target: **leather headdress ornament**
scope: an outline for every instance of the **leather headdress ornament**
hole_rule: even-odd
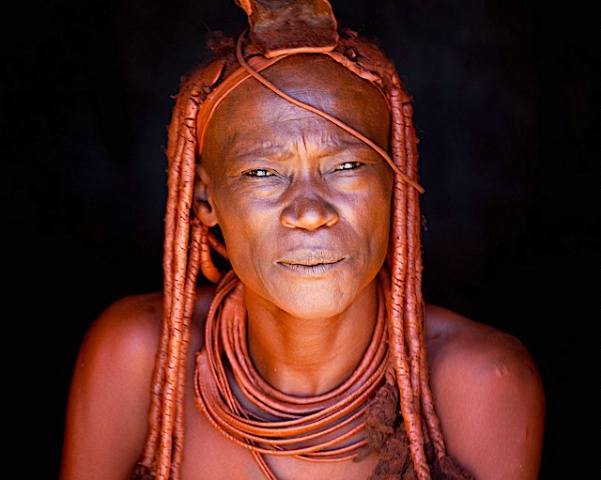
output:
[[[256,45],[265,57],[270,58],[288,53],[311,52],[328,52],[333,50],[338,42],[337,24],[331,6],[327,0],[283,0],[278,1],[244,0],[235,0],[238,5],[243,8],[248,17],[250,26],[250,38]]]

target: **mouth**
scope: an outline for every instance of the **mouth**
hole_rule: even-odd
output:
[[[286,268],[300,273],[315,274],[324,273],[336,267],[346,259],[346,256],[329,251],[319,250],[298,250],[289,253],[275,263]]]

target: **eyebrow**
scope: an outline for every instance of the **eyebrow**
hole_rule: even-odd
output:
[[[326,132],[318,130],[308,132],[302,139],[295,139],[292,141],[279,142],[270,140],[262,140],[258,142],[254,140],[244,140],[238,141],[236,147],[230,151],[233,159],[257,156],[267,156],[277,154],[285,154],[288,150],[290,146],[305,140],[317,140],[319,144],[323,147],[324,156],[334,151],[350,148],[370,148],[365,143],[354,137]]]

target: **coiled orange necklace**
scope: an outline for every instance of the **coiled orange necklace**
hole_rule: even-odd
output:
[[[270,480],[277,480],[262,455],[292,456],[310,461],[342,461],[357,457],[367,446],[366,436],[361,434],[365,427],[364,416],[371,397],[383,383],[388,363],[388,341],[385,325],[386,309],[385,305],[386,275],[381,271],[377,281],[378,311],[373,335],[361,361],[351,375],[339,386],[325,394],[309,397],[291,396],[275,389],[264,380],[252,365],[246,342],[246,310],[243,297],[243,285],[231,270],[221,282],[208,313],[205,329],[205,347],[196,355],[195,392],[196,403],[216,429],[233,442],[251,451],[262,471]],[[231,389],[234,381],[238,395]]]

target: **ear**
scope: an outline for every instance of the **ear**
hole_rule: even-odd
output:
[[[210,227],[217,225],[218,224],[213,201],[210,191],[210,181],[207,173],[202,166],[198,165],[196,168],[196,174],[194,192],[194,210],[204,224]]]

